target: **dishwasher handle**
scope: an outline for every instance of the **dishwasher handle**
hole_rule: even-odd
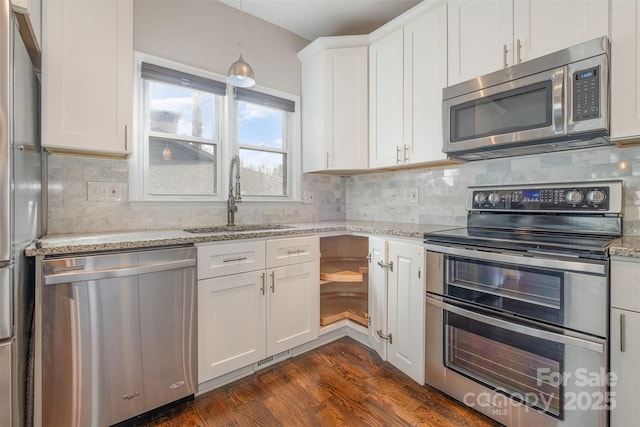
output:
[[[152,273],[191,267],[196,265],[196,259],[183,260],[152,264],[134,266],[122,268],[114,268],[99,270],[79,271],[81,270],[68,270],[62,273],[47,275],[44,278],[44,284],[49,285],[105,279],[133,276],[148,273]]]

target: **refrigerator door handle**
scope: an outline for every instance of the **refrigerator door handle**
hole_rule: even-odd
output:
[[[0,268],[0,341],[11,337],[12,333],[13,306],[12,287],[12,281],[11,279],[13,266],[8,266]]]

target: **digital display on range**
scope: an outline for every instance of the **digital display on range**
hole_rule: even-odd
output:
[[[524,190],[522,193],[524,201],[538,201],[540,198],[540,191],[538,190]]]

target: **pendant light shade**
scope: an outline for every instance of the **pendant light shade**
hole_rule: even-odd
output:
[[[251,87],[255,84],[255,79],[254,72],[250,65],[243,60],[242,54],[240,54],[239,59],[230,66],[228,73],[227,79],[230,84],[234,86],[246,88]]]
[[[245,88],[251,87],[255,85],[255,79],[254,72],[250,65],[246,62],[244,60],[242,56],[243,26],[243,9],[242,0],[240,0],[240,20],[239,41],[238,45],[240,53],[238,60],[231,65],[228,71],[227,80],[233,86]]]

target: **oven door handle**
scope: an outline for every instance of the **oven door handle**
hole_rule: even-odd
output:
[[[605,349],[604,341],[598,342],[555,333],[518,324],[506,321],[471,311],[431,298],[427,298],[428,303],[439,307],[445,310],[471,319],[480,322],[514,332],[546,340],[565,345],[582,348],[602,354],[604,353]],[[600,340],[595,337],[594,340]]]
[[[486,251],[482,251],[427,243],[425,246],[427,251],[471,258],[482,261],[491,261],[500,263],[517,264],[521,265],[551,269],[565,270],[602,275],[606,274],[605,263],[596,263],[584,261],[572,261],[508,254]]]

